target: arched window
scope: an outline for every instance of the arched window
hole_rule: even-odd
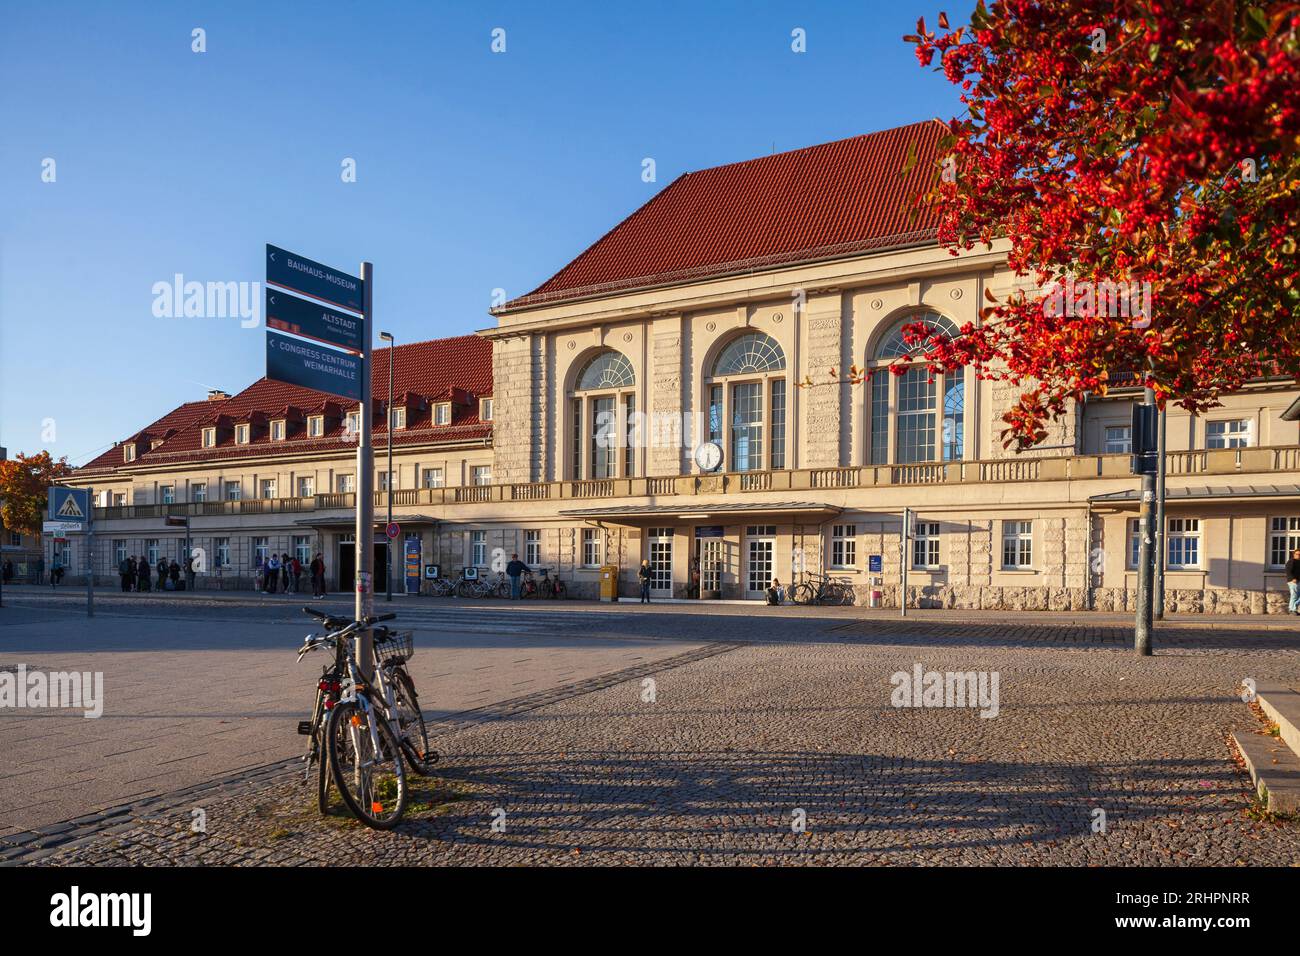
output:
[[[630,387],[635,386],[635,377],[630,361],[621,353],[611,349],[597,353],[585,366],[577,379],[576,390]]]
[[[594,478],[632,477],[635,473],[636,431],[634,427],[636,406],[634,369],[626,356],[612,348],[596,353],[578,372],[570,401],[571,457],[569,473],[573,479]]]
[[[952,321],[931,312],[911,315],[901,320],[882,337],[867,365],[880,369],[872,377],[868,391],[870,432],[869,445],[871,464],[906,463],[959,460],[964,456],[964,420],[965,386],[963,372],[931,374],[929,365],[911,364],[902,375],[895,375],[884,368],[900,357],[925,351],[925,342],[910,344],[904,338],[904,328],[922,322],[933,331],[952,337],[959,333]],[[942,395],[942,410],[938,405]]]
[[[708,438],[724,449],[724,471],[753,471],[786,468],[786,398],[785,355],[777,341],[763,332],[749,332],[738,337],[724,347],[714,364],[706,389],[708,400]]]

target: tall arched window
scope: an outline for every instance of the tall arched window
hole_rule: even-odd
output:
[[[724,469],[730,471],[752,471],[786,468],[786,398],[785,355],[776,340],[763,332],[749,332],[738,337],[725,346],[715,362],[705,386],[708,399],[708,438],[724,448]]]
[[[579,370],[570,399],[571,437],[571,455],[570,474],[573,479],[593,478],[628,477],[635,475],[635,375],[630,361],[620,352],[607,348],[597,353]]]
[[[898,377],[884,369],[895,360],[910,353],[924,351],[924,343],[912,345],[904,339],[903,328],[923,321],[931,329],[951,337],[959,333],[952,322],[934,312],[909,315],[900,321],[883,336],[867,365],[881,369],[872,376],[869,389],[869,437],[870,463],[878,464],[960,460],[964,453],[964,413],[965,397],[964,374],[960,370],[952,374],[935,373],[932,378],[929,365],[912,364]]]

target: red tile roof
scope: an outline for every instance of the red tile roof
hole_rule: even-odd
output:
[[[530,294],[508,301],[501,311],[629,289],[718,276],[796,262],[833,258],[873,249],[891,248],[933,239],[939,219],[931,208],[917,208],[912,198],[925,191],[934,172],[938,140],[947,132],[943,124],[933,120],[682,175]],[[917,162],[907,174],[900,175],[914,146]]]
[[[262,378],[229,399],[185,403],[128,439],[162,438],[169,428],[174,430],[156,449],[143,448],[131,467],[275,454],[295,454],[341,448],[346,441],[343,420],[327,420],[324,436],[307,438],[304,423],[284,440],[272,441],[265,426],[246,444],[236,444],[231,434],[221,435],[218,447],[202,448],[202,429],[208,425],[275,420],[290,406],[308,415],[325,411],[340,415],[355,407],[350,400],[294,385]],[[456,389],[476,398],[492,396],[492,342],[474,334],[397,346],[394,367],[394,397],[409,393],[431,398]],[[453,405],[451,425],[432,426],[430,406],[420,411],[408,410],[407,428],[393,430],[393,445],[431,444],[488,438],[492,432],[491,423],[480,421],[477,400],[467,406]],[[388,364],[394,349],[376,349],[372,369],[372,392],[378,409],[388,396]],[[120,444],[89,461],[79,472],[107,472],[127,467]],[[372,429],[377,444],[387,441],[385,416],[380,411]]]

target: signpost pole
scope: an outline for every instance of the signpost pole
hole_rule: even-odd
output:
[[[900,616],[905,617],[907,609],[907,594],[909,557],[908,553],[911,530],[912,517],[910,508],[904,508],[900,549],[901,568],[900,605]]]
[[[1138,656],[1150,656],[1152,651],[1153,607],[1153,585],[1155,557],[1155,519],[1156,477],[1153,458],[1154,444],[1148,426],[1154,422],[1154,415],[1143,417],[1144,424],[1140,448],[1138,444],[1139,437],[1134,429],[1135,452],[1141,464],[1141,493],[1139,519],[1139,554],[1135,630],[1135,651]],[[1154,410],[1155,402],[1153,389],[1147,387],[1145,391],[1143,405]]]
[[[362,620],[373,615],[374,501],[374,482],[373,451],[371,443],[373,401],[371,388],[373,327],[373,264],[364,261],[361,265],[361,277],[363,284],[363,324],[362,341],[360,413],[357,454],[357,491],[355,540],[356,544],[355,619]],[[357,656],[364,675],[370,679],[373,654],[373,636],[369,628],[361,632],[357,640]]]
[[[88,618],[94,616],[93,596],[94,552],[94,489],[87,489],[86,528],[86,567],[87,611]]]

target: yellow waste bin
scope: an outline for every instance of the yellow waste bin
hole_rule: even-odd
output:
[[[600,568],[600,601],[616,602],[618,598],[618,566],[607,565]]]

